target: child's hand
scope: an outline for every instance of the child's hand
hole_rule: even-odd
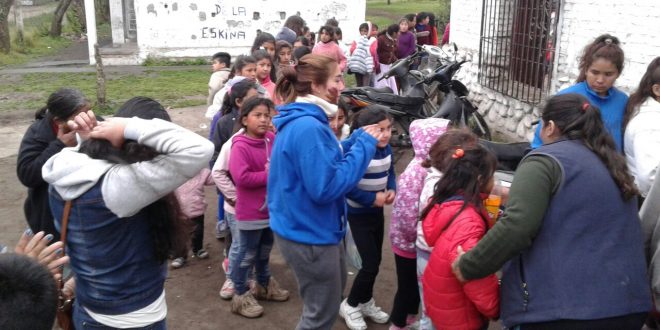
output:
[[[90,134],[90,138],[103,139],[107,140],[116,148],[121,148],[124,142],[124,130],[128,123],[129,119],[127,118],[121,118],[115,117],[99,123],[97,126],[96,125]]]
[[[363,126],[364,131],[368,134],[375,138],[376,140],[380,140],[382,136],[382,132],[380,128],[377,124],[373,124],[371,125]]]
[[[393,190],[387,190],[385,193],[386,196],[385,203],[389,205],[393,203],[396,195],[396,192]]]
[[[381,191],[376,193],[376,197],[373,206],[378,207],[383,207],[386,201],[386,197],[387,197],[386,193]]]

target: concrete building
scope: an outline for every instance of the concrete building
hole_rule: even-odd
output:
[[[462,55],[470,54],[473,61],[465,64],[457,78],[466,83],[471,93],[470,97],[479,107],[479,111],[494,130],[518,140],[531,139],[533,130],[530,123],[539,117],[539,108],[546,97],[573,84],[577,78],[579,61],[583,48],[600,34],[609,33],[619,38],[626,56],[623,72],[614,85],[628,94],[635,89],[649,62],[660,54],[660,3],[656,0],[633,0],[629,1],[599,0],[454,0],[451,5],[451,26],[450,41],[457,44]]]
[[[317,31],[326,20],[335,17],[339,22],[346,40],[351,40],[358,36],[358,26],[365,20],[366,0],[322,0],[318,1],[298,0],[279,1],[273,0],[167,0],[163,1],[145,0],[109,0],[111,13],[112,45],[100,49],[105,65],[137,64],[149,57],[174,58],[197,57],[210,57],[214,52],[227,51],[233,55],[243,54],[249,51],[258,30],[264,31],[276,35],[288,16],[299,14],[305,20],[312,31]],[[94,54],[92,46],[96,41],[96,32],[90,31],[90,54]],[[94,0],[85,0],[86,12],[93,13]],[[93,15],[88,15],[88,26],[95,26]],[[93,56],[90,56],[90,63],[94,63]]]

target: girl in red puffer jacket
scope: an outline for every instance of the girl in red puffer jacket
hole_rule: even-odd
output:
[[[457,257],[458,246],[467,251],[477,244],[488,229],[488,216],[483,206],[483,201],[494,185],[493,176],[497,162],[494,155],[479,145],[463,149],[457,148],[441,170],[444,174],[436,186],[433,197],[421,216],[423,220],[422,226],[425,238],[429,246],[433,247],[429,262],[424,272],[422,281],[426,311],[437,329],[487,329],[489,320],[499,315],[499,294],[498,281],[495,275],[478,280],[462,283],[452,273],[451,264]]]

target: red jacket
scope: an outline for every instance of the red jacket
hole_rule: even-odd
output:
[[[472,249],[485,234],[487,227],[486,219],[487,215],[480,213],[473,205],[469,205],[452,221],[453,216],[460,210],[464,200],[453,200],[434,206],[424,220],[422,226],[427,243],[433,248],[428,265],[423,274],[423,280],[424,303],[428,315],[437,329],[454,329],[458,330],[479,329],[483,327],[489,319],[496,318],[499,314],[499,294],[498,279],[494,274],[484,278],[464,283],[460,283],[451,271],[451,265],[457,256],[457,247],[461,245],[464,251]]]

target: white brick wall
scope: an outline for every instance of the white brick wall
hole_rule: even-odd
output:
[[[635,89],[649,62],[660,54],[660,0],[636,0],[626,1],[604,0],[562,0],[558,25],[560,39],[557,48],[558,63],[556,76],[550,92],[553,93],[574,83],[578,73],[578,64],[583,48],[600,34],[609,33],[619,38],[626,56],[623,73],[617,81],[615,86],[629,93]],[[491,128],[515,139],[529,139],[531,135],[530,121],[538,117],[538,109],[521,103],[513,99],[480,86],[476,80],[482,7],[482,0],[461,0],[452,2],[451,21],[451,41],[456,43],[463,50],[474,54],[473,64],[460,74],[460,78],[470,82],[471,98],[480,106],[479,110],[491,125]]]
[[[201,56],[206,57],[220,50],[227,51],[234,55],[246,53],[253,43],[257,29],[276,35],[287,17],[299,13],[305,20],[312,31],[317,31],[326,20],[333,17],[339,20],[345,41],[349,42],[359,36],[358,26],[365,20],[366,0],[322,0],[318,1],[298,0],[277,1],[271,0],[135,0],[135,8],[137,27],[137,41],[141,58],[148,56],[179,57],[192,57]],[[259,19],[254,19],[255,12],[259,15]],[[117,35],[123,35],[122,29]],[[122,26],[112,27],[121,29]]]

